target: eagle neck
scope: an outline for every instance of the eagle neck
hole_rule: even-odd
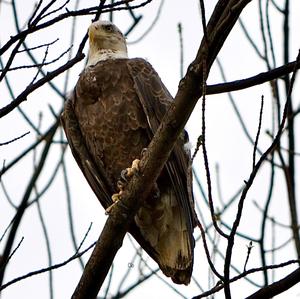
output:
[[[110,59],[121,59],[128,58],[127,52],[114,50],[108,49],[100,49],[102,50],[92,51],[89,54],[87,65],[87,66],[91,66],[96,64],[100,61],[104,61]]]

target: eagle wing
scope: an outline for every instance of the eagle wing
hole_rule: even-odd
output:
[[[149,126],[148,132],[151,138],[152,138],[159,126],[165,114],[172,104],[173,98],[161,80],[159,76],[150,64],[143,59],[138,58],[128,60],[129,70],[133,79],[136,92],[137,93],[147,119]],[[184,130],[175,145],[166,166],[167,170],[172,182],[172,184],[180,203],[186,214],[190,231],[192,232],[195,224],[193,215],[192,180],[192,172],[189,166],[190,158],[190,154],[188,148],[184,146],[188,141],[188,134]]]
[[[79,126],[78,120],[75,113],[74,108],[76,97],[75,91],[74,90],[65,103],[64,110],[61,116],[61,122],[63,126],[70,147],[73,155],[77,163],[89,184],[97,197],[100,201],[102,205],[105,209],[109,207],[112,203],[111,194],[113,193],[107,181],[105,172],[104,167],[101,162],[96,164],[93,157],[87,148]]]
[[[182,262],[184,270],[180,272],[181,262],[176,262],[178,267],[178,272],[170,270],[170,275],[174,281],[178,283],[188,279],[187,277],[191,274],[193,263],[193,249],[194,245],[193,230],[195,223],[193,211],[192,178],[192,171],[189,164],[190,160],[190,154],[185,145],[188,140],[188,133],[184,131],[175,144],[172,152],[165,166],[169,178],[172,184],[173,189],[175,192],[175,199],[181,208],[180,215],[183,211],[184,220],[186,225],[187,235],[191,252],[188,254],[191,260]],[[138,58],[128,60],[128,68],[134,82],[135,89],[142,106],[148,122],[147,131],[151,140],[159,126],[165,114],[172,104],[173,98],[162,82],[159,76],[150,64],[143,59]],[[190,262],[190,266],[184,269],[184,267]],[[164,272],[168,272],[167,268]],[[178,221],[181,227],[180,221]],[[182,227],[178,229],[184,229]]]

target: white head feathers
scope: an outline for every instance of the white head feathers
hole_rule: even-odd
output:
[[[121,31],[112,23],[108,21],[100,21],[100,20],[91,24],[88,31],[89,37],[89,44],[90,46],[87,66],[95,65],[99,61],[110,59],[124,58],[128,58],[127,52],[127,48],[125,38]]]

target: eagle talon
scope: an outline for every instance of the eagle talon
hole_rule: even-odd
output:
[[[153,193],[153,198],[155,199],[159,199],[161,195],[160,191],[158,187],[157,183],[154,184]]]
[[[105,210],[105,214],[108,215],[109,215],[113,208],[118,202],[120,200],[118,200],[116,201]]]
[[[117,188],[121,191],[123,191],[124,190],[126,185],[127,185],[127,179],[125,182],[121,180],[118,180],[117,183]],[[119,195],[118,193],[117,195]]]
[[[143,148],[141,152],[141,157],[143,158],[146,154],[148,150],[148,148]]]
[[[131,177],[139,172],[140,168],[139,167],[140,160],[139,159],[135,159],[132,163],[132,164],[131,168],[127,168],[126,171],[127,169],[127,177]]]
[[[119,193],[117,193],[113,194],[112,197],[111,196],[113,202],[116,203],[121,199],[121,196],[123,192],[121,189]]]
[[[121,171],[121,178],[124,182],[128,182],[128,178],[127,180],[128,176],[128,172],[127,169],[125,169]]]
[[[115,205],[121,200],[121,196],[123,192],[123,191],[120,187],[120,186],[117,187],[120,189],[119,193],[116,193],[111,196],[113,203],[113,204],[108,207],[105,211],[105,214],[108,215],[109,215]],[[121,183],[119,180],[118,183],[120,182]]]

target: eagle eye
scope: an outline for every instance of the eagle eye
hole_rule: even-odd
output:
[[[111,25],[104,25],[104,29],[108,32],[112,32],[113,30],[113,26]]]

